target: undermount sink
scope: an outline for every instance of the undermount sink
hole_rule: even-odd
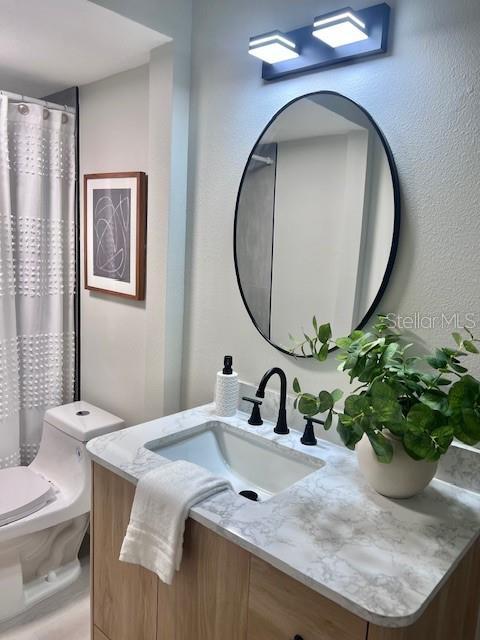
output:
[[[146,443],[145,448],[171,460],[186,460],[204,467],[214,474],[228,479],[236,492],[252,491],[257,494],[259,500],[264,501],[287,488],[323,466],[322,461],[278,445],[264,438],[220,422],[212,421],[177,434]]]

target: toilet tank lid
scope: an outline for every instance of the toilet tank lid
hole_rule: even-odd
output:
[[[87,442],[91,439],[109,432],[121,429],[124,425],[124,421],[118,417],[85,401],[77,401],[68,404],[49,409],[45,413],[45,422],[59,429],[65,433],[82,442]]]

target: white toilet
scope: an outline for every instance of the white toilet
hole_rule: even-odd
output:
[[[90,500],[90,463],[85,445],[90,439],[124,427],[123,420],[86,402],[80,401],[47,410],[44,417],[42,438],[38,454],[29,467],[14,467],[0,470],[0,622],[16,615],[73,582],[80,574],[78,551],[89,522]]]

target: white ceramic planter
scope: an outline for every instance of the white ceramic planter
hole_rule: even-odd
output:
[[[356,446],[357,455],[360,469],[364,476],[372,487],[379,493],[389,498],[409,498],[421,492],[431,481],[436,474],[438,462],[416,461],[406,453],[400,440],[383,432],[390,441],[394,448],[393,458],[390,463],[380,463],[377,458],[366,435],[362,439]]]

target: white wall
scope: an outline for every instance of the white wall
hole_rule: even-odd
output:
[[[146,288],[145,301],[137,302],[82,290],[81,357],[81,397],[120,415],[130,425],[178,410],[180,396],[183,328],[185,224],[186,208],[186,163],[188,147],[188,102],[185,98],[185,81],[173,52],[172,43],[168,43],[151,52],[149,65],[82,87],[80,91],[80,144],[81,154],[80,173],[144,170],[148,177]]]
[[[381,285],[390,253],[391,245],[387,240],[392,237],[394,226],[394,195],[392,178],[387,156],[380,140],[376,134],[371,132],[369,138],[369,148],[367,174],[368,191],[365,204],[365,208],[368,213],[366,217],[362,242],[361,261],[359,271],[360,276],[357,285],[356,308],[356,314],[357,324],[364,318],[377,294]]]
[[[81,289],[81,398],[119,414],[130,424],[144,417],[145,385],[145,367],[147,344],[147,315],[145,302],[131,301]],[[119,171],[148,171],[149,133],[149,67],[146,65],[82,87],[80,91],[80,174]]]
[[[352,186],[346,168],[352,166],[356,172],[363,167],[356,153],[354,163],[348,161],[347,155],[350,148],[347,135],[335,135],[288,141],[279,143],[277,153],[271,309],[271,335],[274,343],[289,348],[289,333],[298,336],[311,327],[312,318],[315,314],[320,323],[330,321],[335,328],[351,325],[353,302],[343,295],[337,310],[337,291],[339,284],[339,274],[351,255],[358,255],[359,243],[356,235],[346,234],[347,242],[342,241],[337,227],[359,215],[362,219],[365,177],[362,184],[358,181]],[[358,205],[352,212],[346,191]],[[352,270],[347,268],[352,280]]]
[[[377,121],[390,143],[397,162],[403,193],[403,222],[398,259],[381,310],[429,314],[478,312],[480,265],[478,257],[480,182],[480,120],[478,116],[480,73],[478,38],[480,23],[480,5],[477,0],[464,0],[460,3],[449,0],[390,0],[394,10],[390,54],[264,85],[260,77],[260,63],[247,54],[248,37],[277,28],[285,31],[309,23],[315,15],[344,6],[343,0],[261,0],[195,0],[194,9],[192,111],[188,288],[186,315],[184,369],[184,405],[191,406],[211,398],[214,376],[225,353],[233,353],[241,378],[257,382],[267,368],[275,364],[285,368],[290,380],[298,374],[306,387],[337,386],[343,378],[335,371],[336,363],[332,358],[322,368],[316,362],[295,360],[274,350],[255,330],[241,301],[235,278],[232,249],[235,198],[246,159],[262,128],[279,108],[299,94],[324,89],[338,91],[361,103]],[[429,346],[448,341],[449,328],[438,328],[416,332]],[[362,8],[365,3],[353,0],[353,8]]]
[[[82,395],[120,415],[131,424],[177,411],[180,402],[183,326],[186,212],[190,86],[191,0],[99,0],[95,3],[159,31],[173,40],[151,52],[148,68],[148,94],[130,92],[128,75],[111,78],[81,90],[80,102],[82,134],[87,136],[83,142],[81,173],[100,170],[112,172],[117,165],[122,169],[144,161],[148,175],[147,275],[146,298],[144,303],[117,301],[110,297],[99,302],[90,294],[83,293],[82,360]],[[97,138],[96,111],[103,112],[107,103],[111,108],[110,120],[105,123],[106,145]],[[123,140],[114,139],[113,134],[122,121]],[[146,120],[137,122],[137,113],[142,113],[148,119],[147,134],[144,129]],[[142,152],[136,157],[134,152],[138,141]],[[111,331],[101,331],[102,323]],[[89,109],[88,99],[94,101]],[[139,137],[134,139],[137,128]]]

